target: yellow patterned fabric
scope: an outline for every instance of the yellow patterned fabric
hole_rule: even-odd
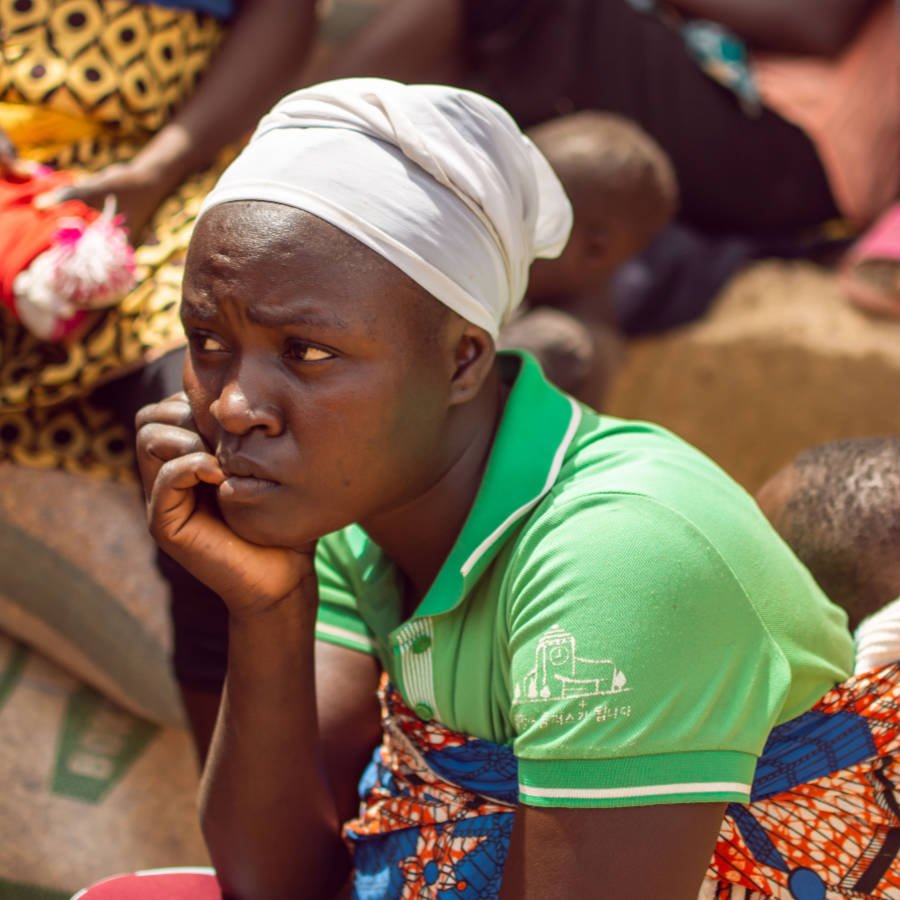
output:
[[[0,126],[15,145],[29,148],[29,156],[33,159],[41,155],[51,159],[73,143],[100,136],[103,129],[102,125],[85,117],[78,117],[49,108],[12,103],[0,103]]]
[[[215,18],[195,12],[113,0],[0,0],[0,126],[7,132],[22,158],[89,173],[131,158],[168,119],[191,92],[218,45],[224,27]],[[32,336],[3,311],[0,321],[0,457],[23,464],[128,478],[131,458],[128,436],[105,414],[91,407],[88,394],[99,385],[136,368],[183,342],[178,316],[181,275],[189,238],[201,201],[234,153],[226,151],[212,168],[187,180],[159,207],[136,253],[138,287],[116,307],[100,314],[84,329],[62,343],[42,342]]]

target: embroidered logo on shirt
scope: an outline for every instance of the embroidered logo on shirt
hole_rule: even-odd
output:
[[[616,694],[630,690],[625,674],[610,660],[593,660],[579,657],[574,636],[555,624],[539,639],[535,653],[535,665],[514,688],[513,704],[556,701],[555,700]]]

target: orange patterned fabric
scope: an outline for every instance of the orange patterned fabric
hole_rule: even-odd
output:
[[[343,832],[354,853],[353,898],[495,897],[499,892],[518,794],[517,765],[510,748],[451,731],[439,723],[419,719],[384,676],[380,690],[384,739],[360,785],[362,808],[360,817],[347,823]]]
[[[706,900],[750,900],[757,897],[795,898],[805,900],[845,897],[900,898],[900,663],[852,678],[831,691],[808,713],[774,731],[759,763],[749,806],[730,805],[701,896]],[[795,723],[807,723],[803,730]]]
[[[749,805],[731,804],[698,900],[837,900],[850,897],[895,900],[900,896],[900,768],[894,758],[900,754],[900,663],[852,678],[830,692],[811,710],[774,730],[760,759]],[[439,723],[421,721],[384,677],[380,691],[384,740],[359,786],[364,812],[344,828],[354,854],[354,877],[349,896],[361,900],[494,898],[499,895],[517,799],[517,771],[511,748],[450,731]],[[155,873],[143,873],[141,898],[173,898],[174,883]],[[84,897],[125,897],[126,882],[113,881],[92,888]],[[216,889],[211,873],[205,885],[191,882],[191,890]]]
[[[900,898],[900,662],[850,679],[827,693],[813,709],[773,730],[757,765],[750,803],[729,805],[699,900],[757,900],[766,896],[788,900],[836,900],[840,898]],[[517,764],[511,748],[450,731],[439,723],[421,721],[394,688],[384,681],[381,691],[384,739],[360,785],[363,813],[344,828],[354,852],[354,897],[367,898],[498,896],[517,799]]]

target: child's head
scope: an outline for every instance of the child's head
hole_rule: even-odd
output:
[[[633,122],[613,114],[586,111],[548,121],[531,129],[529,135],[551,164],[566,190],[573,205],[574,225],[571,238],[562,256],[554,260],[540,260],[532,268],[531,296],[535,299],[582,292],[605,282],[616,268],[643,249],[672,218],[676,210],[678,193],[674,170],[666,154],[651,137]]]
[[[825,594],[848,611],[850,628],[900,595],[900,437],[873,437],[830,442],[806,450],[773,476],[757,493],[758,503],[777,530],[811,572]]]

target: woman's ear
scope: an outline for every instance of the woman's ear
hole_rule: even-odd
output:
[[[464,327],[457,337],[454,349],[454,361],[455,367],[450,387],[450,405],[459,405],[467,402],[476,396],[492,369],[496,353],[493,339],[486,331],[470,323],[465,323]]]

